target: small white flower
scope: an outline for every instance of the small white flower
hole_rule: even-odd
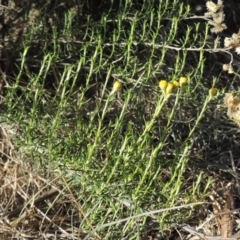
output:
[[[220,24],[221,23],[224,21],[225,15],[223,12],[224,11],[220,11],[216,13],[215,13],[212,15],[213,21]]]
[[[229,69],[229,64],[223,64],[222,68],[223,70],[224,71],[228,71]]]
[[[235,48],[235,52],[238,54],[240,54],[240,46],[239,46]]]
[[[211,28],[211,32],[213,33],[217,33],[221,32],[227,28],[227,26],[223,23],[218,23],[211,21],[209,21],[209,24],[214,26],[215,27]]]
[[[213,13],[217,11],[218,11],[218,9],[217,4],[216,4],[211,1],[207,1],[206,4],[206,6],[209,12],[213,12]]]
[[[226,48],[231,47],[231,48],[236,47],[238,46],[239,42],[236,40],[232,38],[227,38],[227,36],[224,40],[224,45]]]
[[[216,3],[215,5],[215,3],[211,1],[207,1],[206,6],[209,12],[213,12],[214,13],[220,10],[222,10],[223,6],[223,2],[219,0],[217,5]]]
[[[232,65],[230,65],[228,70],[228,74],[233,74],[234,73],[234,69],[233,69]]]
[[[236,33],[234,33],[232,34],[232,38],[235,40],[240,41],[240,32]]]
[[[231,46],[232,40],[232,38],[226,37],[225,36],[224,43],[224,47],[229,48],[227,47]]]

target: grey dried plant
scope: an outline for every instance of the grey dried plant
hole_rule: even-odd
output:
[[[229,48],[234,48],[236,53],[239,54],[240,54],[240,30],[238,33],[234,33],[233,32],[232,37],[226,37],[224,40],[224,45],[226,48],[231,47]]]
[[[225,95],[224,102],[225,105],[228,109],[227,114],[229,118],[234,120],[238,125],[239,127],[240,125],[240,97],[234,95],[234,93],[226,93]]]
[[[205,13],[204,16],[209,19],[208,22],[209,24],[213,26],[213,28],[211,28],[211,32],[213,33],[217,33],[221,32],[227,28],[226,24],[224,23],[225,15],[223,11],[223,2],[222,0],[218,0],[218,2],[216,5],[215,3],[211,1],[207,1],[206,5],[208,12]]]
[[[225,37],[224,42],[224,47],[226,48],[235,49],[235,52],[238,54],[240,54],[240,30],[238,33],[234,33],[233,32],[232,37]],[[224,71],[228,71],[229,74],[233,74],[234,72],[233,68],[230,62],[229,64],[225,64],[223,65],[223,69]]]
[[[222,0],[218,0],[217,4],[211,1],[207,1],[206,5],[207,9],[207,11],[204,15],[205,19],[207,20],[209,24],[214,26],[210,29],[212,33],[217,33],[221,32],[227,28],[226,24],[224,23],[225,17],[225,15],[223,11],[224,7],[223,2]],[[234,49],[237,54],[240,54],[240,31],[237,33],[233,33],[231,37],[225,37],[224,40],[224,45],[225,49],[223,50],[227,50],[231,56],[231,59],[233,58],[231,52],[230,54],[229,50]],[[231,60],[229,64],[223,64],[223,71],[226,71],[230,74],[234,74],[234,70],[232,64],[232,60]]]

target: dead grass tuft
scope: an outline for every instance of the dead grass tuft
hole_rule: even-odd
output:
[[[13,238],[24,239],[80,239],[84,235],[83,231],[79,230],[79,215],[76,206],[73,202],[75,198],[64,180],[61,172],[48,169],[45,173],[37,169],[18,154],[15,150],[6,126],[1,128],[0,142],[1,146],[0,173],[0,182],[1,186],[0,191],[0,234],[4,240]]]

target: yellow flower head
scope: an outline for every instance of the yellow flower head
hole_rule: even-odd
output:
[[[168,83],[166,89],[166,94],[171,94],[173,92],[174,88],[174,84],[172,83]]]
[[[122,87],[122,83],[121,82],[117,80],[117,81],[114,82],[112,92],[113,93],[117,91]]]
[[[173,80],[172,83],[175,89],[179,88],[180,85],[178,81],[177,80]]]
[[[187,77],[180,77],[179,81],[180,85],[180,87],[184,86],[187,82]]]
[[[217,93],[217,88],[213,88],[213,87],[209,89],[209,96],[212,97],[216,95]]]
[[[159,86],[161,90],[165,93],[166,91],[167,85],[168,87],[168,82],[165,80],[160,80],[159,82]]]

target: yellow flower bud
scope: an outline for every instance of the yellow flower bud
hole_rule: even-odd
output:
[[[159,86],[161,90],[165,93],[166,91],[167,85],[168,87],[168,82],[165,80],[160,80],[159,82]]]
[[[179,81],[180,85],[180,87],[181,87],[187,83],[187,77],[180,77]]]
[[[209,89],[209,96],[212,97],[216,95],[217,93],[217,88],[213,88],[213,87]]]
[[[173,92],[174,88],[174,87],[173,83],[168,83],[166,89],[166,94],[171,94]]]
[[[175,89],[179,88],[180,85],[178,81],[177,80],[173,80],[172,83]]]
[[[117,80],[117,81],[114,82],[112,92],[110,93],[113,93],[117,91],[122,87],[122,83],[121,82]]]

